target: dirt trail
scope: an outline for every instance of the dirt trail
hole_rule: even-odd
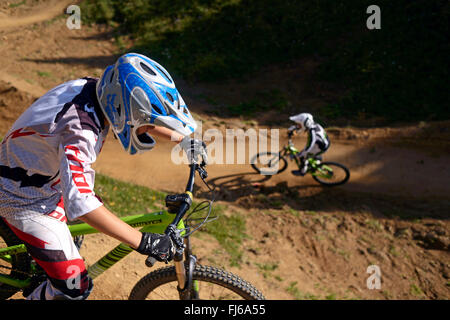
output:
[[[53,1],[48,1],[42,5],[36,8],[33,8],[33,10],[30,14],[21,16],[8,17],[8,16],[2,12],[0,22],[0,30],[5,29],[9,29],[22,27],[33,24],[46,21],[51,19],[60,14],[65,13],[66,8],[75,1],[71,0],[51,0]]]
[[[237,214],[245,217],[247,237],[241,245],[242,261],[240,267],[229,267],[229,256],[212,236],[201,233],[194,240],[194,246],[201,263],[220,265],[240,275],[260,288],[269,299],[349,298],[377,299],[449,298],[450,261],[448,212],[450,171],[448,166],[450,158],[448,141],[437,138],[448,135],[448,123],[435,127],[369,129],[338,128],[331,131],[332,146],[325,156],[326,160],[341,162],[351,170],[351,180],[345,185],[335,189],[322,188],[309,177],[301,178],[292,176],[293,164],[282,174],[266,179],[254,173],[248,163],[242,164],[212,164],[208,166],[209,180],[217,186],[219,203],[227,207],[226,216]],[[39,1],[12,9],[4,5],[0,6],[0,54],[7,63],[0,65],[0,135],[4,135],[17,116],[41,94],[63,81],[88,75],[99,76],[105,66],[116,59],[117,46],[108,29],[100,26],[83,26],[81,30],[68,30],[61,15],[70,1]],[[95,167],[97,172],[159,190],[179,193],[186,184],[187,167],[170,162],[171,144],[161,142],[148,154],[127,156],[110,134]],[[144,266],[142,257],[134,253],[97,280],[91,299],[126,299],[133,284],[150,270]],[[203,114],[195,106],[205,104],[187,91],[183,96],[203,120],[205,129],[215,127],[225,128],[248,127],[241,119],[219,118]],[[91,264],[115,245],[116,241],[102,235],[92,235],[86,239],[82,252],[87,264]],[[374,263],[380,265],[384,276],[383,290],[366,289],[367,266]],[[414,216],[424,212],[419,221],[403,219],[404,212]],[[294,139],[298,148],[305,144],[304,137]],[[286,143],[286,137],[281,137],[280,146]],[[259,188],[253,187],[255,182],[261,183]]]
[[[444,198],[448,197],[448,187],[446,182],[450,181],[450,173],[447,169],[450,158],[449,154],[434,155],[421,151],[385,145],[385,143],[374,143],[370,146],[362,146],[357,143],[342,141],[333,141],[332,146],[324,156],[325,160],[340,162],[348,167],[351,172],[350,182],[340,188],[362,192],[369,192],[416,197],[431,197]],[[119,144],[111,138],[105,145],[95,167],[100,172],[120,179],[131,180],[136,183],[156,189],[161,189],[169,191],[179,191],[185,184],[186,166],[175,164],[169,160],[173,146],[171,143],[159,143],[150,153],[131,157],[121,152]],[[221,177],[225,181],[227,176],[241,176],[249,181],[261,179],[249,165],[248,153],[245,164],[212,164],[208,166],[209,175],[220,183]],[[267,185],[275,185],[281,182],[287,182],[289,187],[316,184],[310,177],[300,178],[291,174],[291,170],[295,170],[295,164],[291,162],[287,170],[279,175],[275,175],[263,183]],[[300,138],[295,140],[297,147],[305,145],[305,139]],[[121,166],[125,162],[131,162],[136,165],[127,167]],[[280,146],[284,145],[287,140],[281,139]]]

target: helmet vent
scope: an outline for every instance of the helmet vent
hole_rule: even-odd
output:
[[[141,62],[140,65],[143,70],[147,73],[153,76],[156,76],[156,74],[150,67],[145,64]]]
[[[159,114],[163,114],[163,113],[160,108],[156,105],[155,104],[151,104],[152,108]]]
[[[167,74],[166,72],[165,72],[160,68],[156,65],[155,66],[158,70],[159,71],[161,72],[168,81],[169,83],[173,83],[172,82],[170,78]]]
[[[164,100],[164,104],[166,108],[166,110],[168,113],[169,114],[173,113],[171,111],[172,109],[170,105],[165,101]]]
[[[172,95],[168,92],[166,92],[166,96],[173,104],[174,100],[174,99]]]

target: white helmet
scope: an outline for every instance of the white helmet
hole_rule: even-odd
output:
[[[293,116],[292,116],[289,118],[290,120],[295,122],[296,123],[300,126],[301,131],[307,130],[313,127],[314,124],[313,117],[311,114],[307,113],[300,113],[300,114]]]

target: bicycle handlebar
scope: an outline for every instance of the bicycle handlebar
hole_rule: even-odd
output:
[[[189,165],[190,169],[189,178],[185,189],[185,193],[187,193],[191,195],[193,190],[195,179],[195,172],[201,168],[201,166],[195,163]],[[184,202],[180,205],[178,212],[177,212],[175,217],[171,224],[170,224],[166,230],[166,234],[169,230],[170,232],[169,227],[172,225],[176,227],[184,215],[189,209],[191,204]],[[204,170],[203,167],[202,170]]]
[[[165,231],[165,233],[169,235],[176,244],[179,247],[183,246],[182,240],[178,237],[175,232],[177,226],[183,217],[190,208],[190,203],[186,202],[182,202],[180,206],[173,221],[169,224]],[[195,174],[197,170],[203,180],[207,177],[207,173],[204,168],[205,164],[203,161],[202,164],[193,163],[189,165],[190,169],[188,181],[185,189],[185,193],[191,197],[194,185],[195,179]],[[148,267],[152,267],[155,264],[157,260],[150,256],[146,259],[145,263]]]

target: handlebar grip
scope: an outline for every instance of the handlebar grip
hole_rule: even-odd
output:
[[[157,261],[156,259],[150,256],[149,255],[145,261],[145,265],[148,267],[153,267],[154,265]]]

